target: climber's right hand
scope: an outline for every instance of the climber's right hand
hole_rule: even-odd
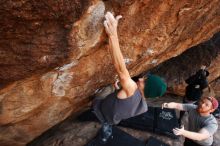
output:
[[[115,17],[114,16],[111,12],[107,12],[105,16],[104,26],[105,28],[106,33],[110,36],[108,37],[113,36],[117,36],[117,28],[119,19],[123,18],[121,17],[123,16],[119,15]]]

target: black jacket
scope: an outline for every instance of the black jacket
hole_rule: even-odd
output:
[[[210,73],[206,70],[204,70],[200,69],[200,70],[196,72],[196,74],[191,76],[187,79],[184,81],[188,84],[185,91],[185,96],[187,100],[192,101],[198,101],[201,97],[203,93],[203,89],[204,89],[209,86],[208,85],[207,77],[209,74]]]

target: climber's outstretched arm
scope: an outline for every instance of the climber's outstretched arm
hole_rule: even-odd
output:
[[[132,96],[135,91],[137,88],[137,87],[136,83],[132,80],[128,71],[126,67],[122,53],[120,49],[119,42],[118,38],[117,31],[118,22],[121,17],[122,16],[118,16],[115,18],[112,13],[108,12],[107,12],[105,16],[106,20],[104,22],[105,30],[109,37],[109,42],[110,48],[109,48],[112,59],[116,70],[119,77],[120,82],[122,86],[122,90],[124,90],[126,94],[127,97]]]

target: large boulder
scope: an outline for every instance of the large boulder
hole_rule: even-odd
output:
[[[116,75],[108,49],[107,37],[104,32],[103,25],[103,21],[104,15],[107,10],[123,15],[123,19],[119,22],[119,36],[121,48],[128,68],[131,75],[133,76],[150,69],[170,58],[177,56],[189,48],[202,42],[212,37],[212,35],[220,30],[220,18],[219,14],[220,6],[218,0],[213,0],[191,1],[187,0],[177,1],[160,1],[118,0],[101,1],[97,0],[55,0],[26,0],[14,1],[2,0],[0,3],[0,43],[0,77],[1,81],[0,100],[0,145],[7,146],[17,146],[24,145],[43,132],[66,118],[72,113],[76,113],[89,103],[91,95],[100,87],[114,81]]]

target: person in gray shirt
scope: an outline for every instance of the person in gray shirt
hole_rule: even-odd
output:
[[[109,41],[109,51],[112,58],[112,61],[120,81],[121,89],[113,93],[108,95],[104,98],[100,99],[101,98],[95,98],[93,102],[93,110],[97,117],[103,125],[102,129],[102,133],[101,140],[105,143],[111,135],[112,131],[111,130],[111,125],[118,124],[121,120],[129,118],[143,113],[147,111],[147,104],[145,100],[146,92],[150,95],[155,96],[161,96],[165,93],[166,89],[166,84],[157,76],[152,75],[148,78],[147,83],[144,78],[139,78],[137,82],[132,79],[127,68],[126,67],[125,60],[120,49],[118,36],[117,32],[117,28],[119,20],[121,16],[114,17],[113,13],[107,12],[105,16],[104,26],[105,28],[105,32],[107,33]],[[152,81],[151,85],[155,85],[153,89],[149,94],[148,89],[152,88],[145,88],[150,86],[144,86],[151,81]]]
[[[215,132],[216,132],[218,128],[218,124],[216,119],[215,118],[211,113],[216,109],[218,108],[218,101],[213,97],[204,97],[200,99],[199,104],[198,106],[193,104],[183,104],[172,102],[168,103],[164,103],[162,104],[162,108],[166,108],[182,110],[183,111],[188,111],[189,115],[188,120],[188,130],[185,130],[183,126],[181,128],[177,128],[173,129],[174,134],[177,135],[181,135],[185,137],[185,139],[184,146],[211,146],[213,142],[213,136]]]

